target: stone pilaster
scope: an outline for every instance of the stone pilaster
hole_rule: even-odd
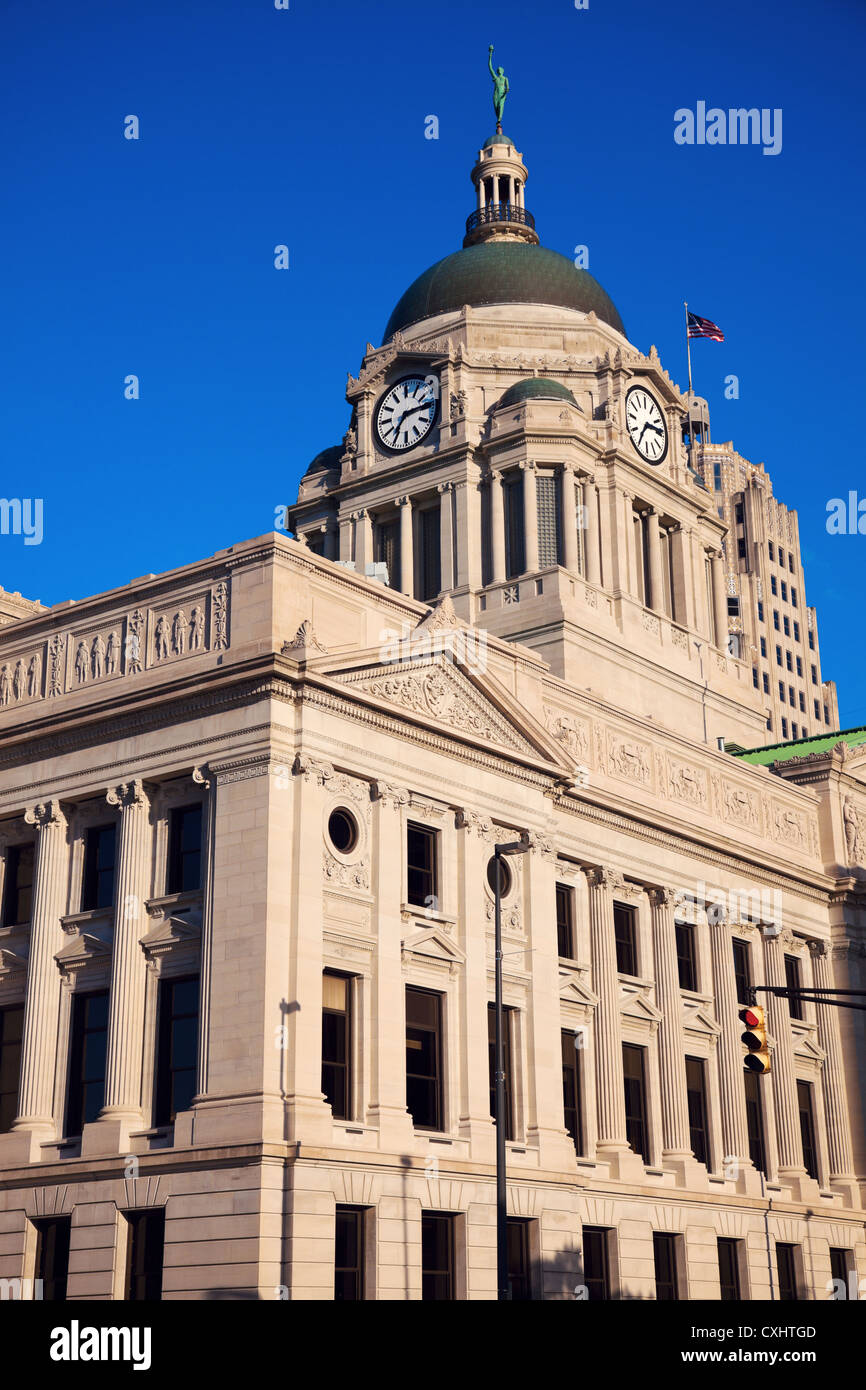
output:
[[[490,501],[491,555],[492,569],[491,582],[496,583],[505,582],[506,562],[504,517],[504,504],[501,473],[492,471],[489,478],[490,494]]]
[[[402,966],[403,923],[401,913],[401,890],[404,849],[402,808],[409,800],[408,789],[379,782],[374,784],[373,832],[373,892],[377,939],[372,990],[372,1091],[368,1122],[378,1127],[380,1147],[385,1151],[411,1152],[414,1144],[414,1127],[406,1106],[405,1060],[406,1050],[405,1015],[405,983]]]
[[[787,999],[770,994],[767,1007],[770,1030],[775,1042],[772,1058],[774,1096],[780,1178],[784,1181],[805,1176],[796,1089],[796,1080],[792,1031]],[[766,932],[764,936],[764,949],[767,985],[785,988],[786,982],[783,945],[779,933]]]
[[[400,513],[400,539],[401,591],[410,597],[414,597],[414,557],[413,534],[413,513],[411,497],[405,496],[397,499]]]
[[[727,607],[727,597],[725,591],[725,578],[721,552],[714,552],[711,563],[713,599],[713,620],[715,645],[723,650],[727,649],[728,630]]]
[[[520,465],[523,472],[524,528],[524,568],[526,573],[535,573],[539,568],[538,549],[537,486],[535,463],[528,461]]]
[[[601,566],[601,552],[598,487],[590,479],[583,482],[583,504],[585,572],[585,578],[591,584],[598,586],[602,583]]]
[[[654,888],[649,892],[652,914],[652,927],[658,1006],[662,1013],[658,1038],[662,1118],[662,1140],[663,1156],[677,1159],[688,1158],[691,1153],[685,1070],[685,1040],[678,972],[673,908],[676,896],[670,888]]]
[[[712,963],[713,988],[716,1004],[716,1017],[721,1029],[718,1042],[719,1087],[723,1152],[722,1165],[725,1170],[733,1166],[739,1171],[753,1170],[749,1150],[744,1077],[743,1050],[740,1041],[741,1028],[738,1017],[739,1010],[730,925],[724,916],[717,912],[712,915],[709,925]]]
[[[647,607],[652,607],[656,612],[661,613],[665,612],[662,572],[659,521],[659,517],[657,512],[650,510],[647,519],[647,535],[650,582],[650,593],[647,597]]]
[[[454,565],[457,588],[467,586],[473,593],[481,587],[481,499],[478,482],[477,469],[472,467],[469,477],[454,483],[456,533]]]
[[[36,828],[36,847],[26,995],[22,1045],[18,1109],[11,1136],[0,1136],[4,1141],[1,1152],[14,1149],[24,1157],[38,1157],[38,1143],[56,1137],[53,1105],[61,977],[54,957],[64,942],[59,921],[66,908],[68,868],[67,818],[57,800],[25,809],[24,821]]]
[[[588,871],[590,936],[591,945],[593,988],[599,1000],[595,1016],[596,1089],[598,1128],[597,1151],[599,1159],[610,1158],[629,1149],[626,1133],[619,986],[613,920],[613,890],[618,878],[611,869],[599,868]]]
[[[82,1153],[89,1155],[114,1151],[126,1145],[130,1129],[143,1127],[142,1096],[142,1071],[146,962],[139,943],[146,920],[144,903],[150,891],[151,846],[150,798],[141,781],[135,780],[112,789],[107,794],[108,804],[119,809],[117,864],[115,882],[114,915],[104,1103],[97,1124],[106,1129],[83,1135]]]
[[[579,572],[579,554],[577,528],[577,512],[574,471],[570,465],[564,464],[560,473],[562,526],[564,554],[563,558],[565,568],[574,574]]]
[[[558,947],[555,924],[555,901],[556,867],[553,845],[545,836],[530,835],[532,847],[526,858],[527,873],[529,932],[528,946],[531,952],[533,984],[527,1015],[527,1059],[529,1076],[527,1118],[528,1143],[537,1145],[541,1169],[560,1171],[572,1169],[575,1164],[574,1143],[565,1128],[563,1109]]]
[[[453,513],[453,482],[443,482],[436,485],[440,498],[440,585],[443,593],[454,589],[454,536]]]
[[[457,910],[461,945],[465,958],[459,985],[464,1043],[460,1053],[460,1105],[459,1128],[461,1135],[471,1141],[471,1156],[474,1161],[493,1163],[495,1158],[495,1129],[491,1115],[488,1076],[488,1031],[487,1008],[491,995],[488,986],[490,924],[485,915],[486,899],[482,888],[492,847],[488,839],[491,824],[471,811],[459,810],[456,815],[458,858],[459,904]]]
[[[201,874],[202,910],[200,972],[199,1036],[198,1041],[196,1099],[207,1095],[208,1085],[211,1027],[211,996],[213,969],[213,909],[217,782],[215,777],[209,776],[206,769],[195,768],[192,775],[194,782],[203,787],[205,793],[202,808],[202,867]]]
[[[822,1084],[827,1123],[829,1174],[831,1183],[851,1184],[854,1176],[852,1146],[838,1013],[835,1007],[816,1005],[819,1042],[826,1055],[823,1071]],[[820,989],[834,988],[829,949],[825,942],[809,941],[809,947],[812,958],[815,986]]]

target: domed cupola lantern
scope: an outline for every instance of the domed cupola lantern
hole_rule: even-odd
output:
[[[493,45],[489,50],[489,67],[494,83],[494,107],[497,119],[496,132],[485,142],[471,175],[476,192],[476,209],[467,220],[463,248],[485,241],[522,241],[535,245],[539,243],[533,216],[526,208],[524,198],[525,185],[528,174],[521,155],[502,129],[502,112],[508,90],[508,80],[502,68],[494,70],[492,63]]]

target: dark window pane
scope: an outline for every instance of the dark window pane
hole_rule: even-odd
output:
[[[610,1234],[607,1229],[583,1226],[583,1281],[587,1288],[589,1301],[609,1300],[611,1296],[609,1256],[609,1243]]]
[[[808,1175],[813,1179],[818,1180],[818,1171],[815,1133],[812,1086],[809,1082],[797,1080],[797,1095],[804,1164]]]
[[[694,1156],[698,1161],[708,1165],[709,1161],[707,1122],[706,1088],[704,1062],[700,1059],[686,1058],[687,1096],[691,1145]]]
[[[734,938],[732,945],[733,950],[737,1000],[741,1005],[750,1003],[749,992],[751,980],[748,943]]]
[[[127,1213],[129,1225],[126,1298],[131,1301],[159,1301],[162,1296],[162,1281],[164,1248],[165,1208],[158,1208],[144,1212]]]
[[[348,978],[329,972],[323,973],[322,1039],[322,1089],[336,1119],[347,1119],[351,1118],[351,983]]]
[[[3,1009],[0,1013],[0,1133],[10,1130],[17,1113],[24,1007],[20,1005]]]
[[[441,588],[440,511],[438,507],[418,512],[418,523],[421,545],[421,558],[420,573],[422,592],[419,597],[426,601],[437,597]]]
[[[852,1292],[849,1286],[849,1275],[855,1267],[853,1259],[853,1252],[847,1249],[830,1247],[831,1276],[833,1280],[843,1285],[844,1291],[843,1296],[846,1300],[849,1296],[858,1297],[856,1289]],[[835,1290],[836,1297],[839,1298],[839,1291]]]
[[[578,1034],[563,1029],[561,1036],[563,1095],[565,1126],[574,1141],[576,1151],[581,1154],[583,1142],[583,1126],[580,1087],[580,1052],[577,1046]]]
[[[799,1297],[796,1270],[795,1246],[777,1242],[776,1247],[778,1276],[779,1280],[779,1301],[798,1301]]]
[[[738,1240],[726,1238],[718,1238],[718,1254],[721,1301],[739,1301],[741,1297],[739,1270]]]
[[[683,923],[675,923],[675,928],[679,983],[681,989],[692,991],[697,989],[694,932],[692,925]]]
[[[398,519],[384,523],[377,524],[375,531],[375,548],[374,557],[376,562],[387,565],[389,587],[399,589],[401,581],[400,560],[400,531]]]
[[[335,1244],[335,1301],[360,1301],[364,1299],[364,1209],[338,1205],[336,1209]]]
[[[436,906],[437,887],[436,882],[436,860],[437,836],[434,830],[410,822],[407,827],[407,887],[408,903],[419,906]]]
[[[751,1071],[743,1073],[746,1098],[747,1127],[751,1162],[758,1171],[765,1172],[763,1112],[760,1085],[760,1074]]]
[[[441,995],[410,987],[406,988],[406,1064],[407,1108],[418,1128],[439,1130],[442,1126],[441,1063]]]
[[[786,987],[790,990],[798,990],[802,988],[800,966],[800,962],[797,957],[786,955],[784,959],[785,963]],[[803,1010],[802,1001],[798,998],[789,997],[787,1001],[789,1014],[792,1019],[803,1020]]]
[[[173,809],[170,816],[169,847],[169,867],[167,889],[169,893],[195,891],[201,888],[202,805],[197,805]]]
[[[514,1139],[512,1068],[512,1009],[503,1008],[503,1067],[505,1083],[505,1138],[510,1141]],[[488,1044],[490,1111],[491,1116],[495,1117],[495,1004],[488,1003]]]
[[[81,1134],[84,1125],[96,1119],[104,1103],[105,1066],[106,1058],[109,996],[107,990],[89,994],[76,994],[73,999],[68,1103],[66,1129],[69,1135]]]
[[[626,1131],[629,1144],[633,1151],[641,1155],[645,1162],[649,1162],[646,1116],[646,1101],[644,1063],[644,1051],[642,1047],[630,1044],[623,1044],[623,1060],[626,1118]]]
[[[112,907],[114,895],[116,826],[112,825],[90,828],[86,831],[81,906],[82,911]]]
[[[2,921],[5,927],[29,922],[31,918],[35,854],[35,846],[30,844],[15,846],[11,846],[7,852],[3,910]]]
[[[614,926],[618,973],[634,976],[637,975],[636,927],[636,912],[634,908],[615,903],[613,908],[614,916]]]
[[[656,1298],[660,1301],[677,1301],[679,1297],[677,1277],[676,1254],[676,1235],[654,1232],[653,1239],[656,1291]]]
[[[42,1298],[47,1301],[62,1301],[66,1300],[71,1227],[71,1216],[36,1222],[37,1236],[35,1278],[42,1281]]]
[[[454,1299],[454,1218],[449,1215],[427,1212],[422,1212],[422,1300],[446,1301]]]
[[[509,1218],[507,1222],[507,1240],[508,1272],[510,1295],[511,1301],[531,1301],[532,1296],[531,1289],[529,1245],[529,1223],[525,1220]]]
[[[155,1124],[162,1125],[172,1123],[179,1112],[190,1108],[196,1089],[199,1006],[199,982],[196,976],[177,980],[168,979],[160,983],[158,1007],[158,1041],[156,1079]]]
[[[574,959],[575,950],[574,933],[574,914],[573,910],[574,898],[573,890],[569,886],[562,884],[556,884],[556,913],[558,954],[563,958]]]

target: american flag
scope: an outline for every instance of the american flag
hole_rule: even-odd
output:
[[[707,338],[720,342],[724,342],[724,333],[716,324],[709,320],[696,315],[690,311],[687,312],[688,338]]]

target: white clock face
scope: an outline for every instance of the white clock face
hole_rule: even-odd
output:
[[[642,387],[633,387],[627,393],[625,410],[628,433],[638,453],[650,464],[659,465],[665,457],[668,443],[667,430],[662,412],[655,399]]]
[[[439,396],[438,380],[434,377],[409,376],[395,383],[380,401],[376,414],[376,430],[380,442],[390,451],[405,451],[420,443],[429,433],[436,418]]]

